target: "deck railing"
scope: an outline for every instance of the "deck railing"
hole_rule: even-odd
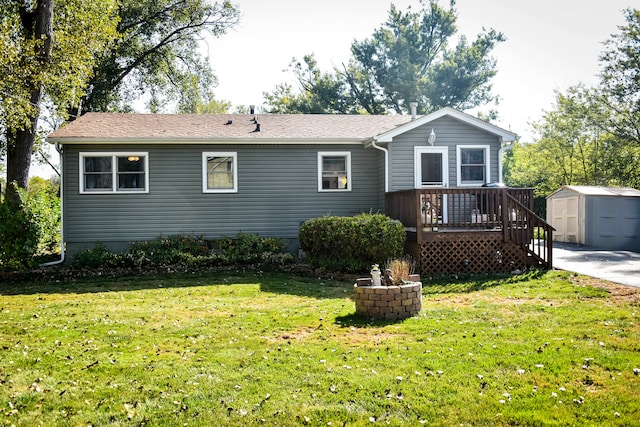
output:
[[[422,244],[424,233],[439,232],[456,232],[486,231],[501,232],[504,241],[512,241],[525,250],[542,265],[548,268],[552,268],[552,234],[553,228],[533,212],[533,188],[501,188],[473,187],[471,188],[430,188],[406,190],[385,193],[385,211],[387,215],[402,222],[410,230],[415,229],[418,244]]]

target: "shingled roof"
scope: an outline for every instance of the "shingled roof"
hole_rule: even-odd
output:
[[[375,136],[392,130],[411,121],[411,116],[395,115],[280,115],[270,114],[262,115],[232,114],[210,115],[186,114],[138,114],[116,113],[87,113],[49,135],[48,140],[53,143],[57,142],[64,143],[100,141],[140,141],[251,140],[261,141],[284,140],[368,140]]]

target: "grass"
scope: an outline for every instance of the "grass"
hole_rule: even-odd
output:
[[[422,315],[398,323],[372,322],[355,316],[351,283],[297,277],[280,273],[231,273],[93,280],[64,283],[0,285],[0,418],[3,425],[120,426],[159,425],[350,425],[589,426],[629,426],[640,420],[640,312],[636,290],[609,287],[583,277],[557,272],[425,283]]]

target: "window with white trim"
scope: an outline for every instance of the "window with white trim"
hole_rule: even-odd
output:
[[[79,165],[80,169],[79,191],[84,194],[107,193],[148,193],[149,189],[148,162],[148,153],[144,152],[95,153],[80,153]]]
[[[204,152],[202,156],[203,190],[204,193],[224,193],[237,192],[237,152]]]
[[[457,145],[457,186],[478,186],[483,184],[489,182],[490,172],[490,156],[489,158],[490,149],[490,145]]]
[[[351,191],[351,152],[318,152],[318,191]]]

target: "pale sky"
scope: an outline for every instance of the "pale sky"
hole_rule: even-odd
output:
[[[492,28],[502,32],[508,38],[494,49],[498,73],[493,82],[493,92],[502,99],[496,108],[500,118],[495,124],[519,134],[523,141],[531,142],[535,139],[530,123],[540,120],[544,111],[552,108],[555,89],[563,90],[580,82],[590,85],[597,83],[598,57],[602,50],[602,44],[624,24],[623,8],[640,7],[638,0],[457,0],[458,32],[472,41],[483,28]],[[218,86],[215,90],[216,98],[232,102],[234,106],[253,104],[259,106],[263,103],[263,92],[272,92],[277,84],[285,82],[295,83],[292,73],[285,71],[293,58],[302,58],[305,54],[314,53],[321,69],[325,71],[348,61],[352,41],[367,38],[386,20],[391,0],[231,0],[241,9],[241,22],[226,34],[208,42],[208,56],[218,78]],[[420,8],[420,0],[395,0],[394,4],[403,11],[411,5],[414,11]],[[51,176],[51,169],[33,164],[30,175]],[[440,0],[440,4],[448,5],[448,0]]]
[[[555,89],[563,90],[581,82],[589,85],[597,83],[598,57],[602,50],[602,43],[625,23],[622,9],[640,6],[633,0],[457,0],[458,32],[471,40],[484,28],[492,28],[502,32],[508,38],[494,49],[498,73],[493,81],[494,91],[501,99],[497,109],[500,117],[496,124],[519,134],[525,142],[533,139],[530,122],[540,120],[543,111],[552,108]],[[314,53],[323,72],[349,61],[351,41],[367,38],[386,20],[391,0],[234,0],[241,11],[241,23],[226,34],[208,44],[210,61],[219,79],[219,84],[215,91],[216,98],[230,101],[235,105],[262,105],[264,92],[272,92],[277,84],[287,81],[295,84],[292,73],[285,71],[293,57],[300,58],[309,53]],[[414,11],[420,8],[419,0],[399,0],[392,2],[403,11],[411,4]],[[448,0],[440,0],[440,4],[448,6]]]

